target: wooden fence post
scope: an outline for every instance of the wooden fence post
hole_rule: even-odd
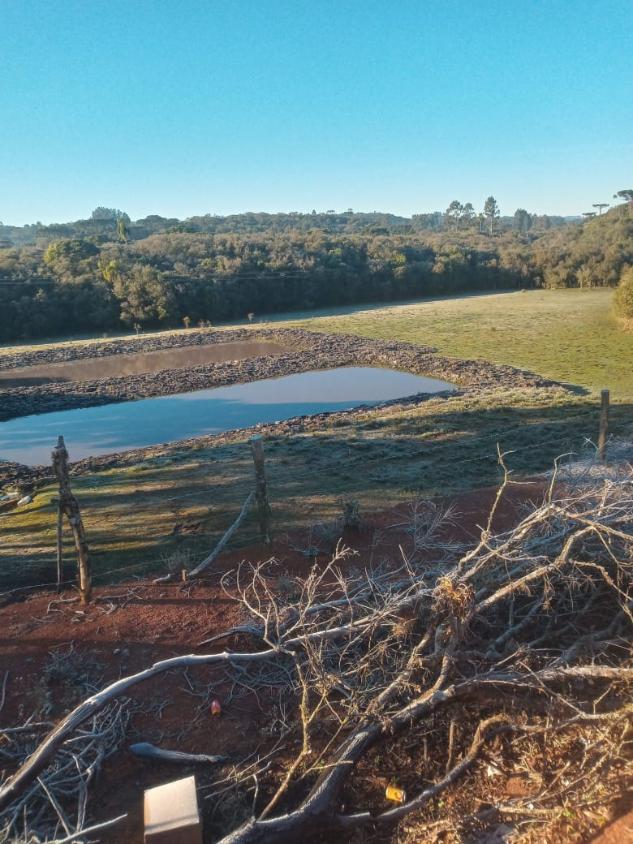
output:
[[[52,452],[53,468],[59,483],[59,505],[61,510],[66,516],[72,530],[77,553],[80,599],[82,604],[88,603],[91,599],[92,588],[88,546],[78,501],[71,491],[68,466],[68,456],[63,437],[59,436],[57,445]]]
[[[268,545],[271,540],[271,513],[267,491],[267,483],[265,471],[265,463],[263,445],[263,439],[261,435],[256,435],[250,439],[251,449],[254,463],[256,479],[256,486],[255,491],[261,536],[263,541]]]
[[[57,509],[56,541],[57,563],[57,593],[61,592],[61,588],[63,573],[63,513],[61,499],[61,495],[58,496]]]
[[[609,421],[609,409],[610,395],[609,390],[601,390],[601,409],[600,416],[599,439],[598,448],[600,462],[606,462],[606,447],[608,435]]]

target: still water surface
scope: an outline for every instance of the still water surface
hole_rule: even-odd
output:
[[[155,372],[160,370],[251,358],[258,356],[278,355],[288,351],[282,345],[270,342],[244,341],[188,346],[133,353],[82,359],[56,363],[35,365],[7,370],[0,370],[0,388],[31,386],[57,382],[82,381]]]
[[[347,367],[335,369],[314,371],[276,378],[149,399],[28,416],[0,423],[0,459],[35,465],[48,463],[58,435],[63,434],[72,460],[146,446],[287,419],[295,416],[347,409],[414,395],[420,393],[435,393],[454,389],[453,385],[442,381],[393,370],[367,367]]]

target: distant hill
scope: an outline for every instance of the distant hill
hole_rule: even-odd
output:
[[[154,215],[132,221],[125,214],[128,240],[141,240],[153,234],[174,232],[220,234],[234,234],[317,230],[340,234],[368,233],[383,234],[402,234],[450,229],[452,224],[443,212],[420,213],[408,218],[385,212],[355,212],[350,209],[344,212],[331,211],[306,213],[296,212],[279,213],[251,212],[225,216],[207,214],[182,220]],[[0,244],[20,246],[43,244],[59,239],[88,238],[103,242],[117,238],[117,217],[113,214],[110,218],[102,217],[45,225],[40,222],[23,226],[0,225]],[[581,219],[547,215],[530,215],[530,229],[541,231]],[[500,230],[512,230],[516,224],[515,217],[503,216],[496,222]],[[477,219],[460,226],[464,230],[480,227]]]

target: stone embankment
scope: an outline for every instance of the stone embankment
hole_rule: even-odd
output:
[[[323,334],[296,329],[240,330],[228,332],[195,331],[187,334],[87,345],[17,354],[9,357],[14,367],[73,360],[96,356],[137,353],[178,346],[247,341],[276,342],[290,350],[284,354],[205,364],[184,368],[162,370],[155,372],[74,382],[59,382],[0,390],[0,421],[30,414],[93,406],[185,392],[288,375],[311,370],[335,368],[343,366],[378,366],[402,370],[447,381],[462,391],[477,391],[495,388],[544,387],[555,384],[535,374],[512,367],[482,361],[451,359],[438,354],[432,348],[396,341],[374,340],[355,336]],[[1,363],[6,369],[7,357]]]
[[[375,340],[345,335],[330,335],[296,329],[261,329],[224,332],[197,331],[186,334],[107,343],[108,354],[130,354],[186,345],[248,341],[275,342],[288,349],[288,353],[156,372],[79,382],[64,382],[0,390],[0,420],[31,414],[118,402],[283,376],[312,370],[361,365],[392,368],[439,379],[456,385],[452,392],[422,395],[349,410],[315,414],[223,433],[203,436],[81,460],[73,464],[73,475],[116,466],[133,465],[144,460],[163,457],[169,461],[175,451],[234,441],[256,432],[271,436],[281,436],[348,424],[353,417],[379,411],[387,406],[398,407],[458,394],[475,395],[494,390],[529,388],[561,388],[560,384],[524,370],[482,361],[453,359],[437,354],[433,348],[396,341]],[[15,487],[24,492],[50,479],[52,470],[48,466],[34,467],[0,461],[0,487]],[[87,350],[98,350],[102,357],[103,345],[94,345],[39,351],[13,357],[13,367],[68,361],[88,357]]]
[[[4,370],[48,363],[55,364],[84,359],[94,359],[119,355],[128,355],[168,349],[219,343],[248,341],[253,339],[253,332],[246,329],[219,331],[211,329],[191,329],[185,332],[179,332],[171,334],[141,335],[95,342],[59,344],[53,347],[6,353],[0,356],[0,370]]]

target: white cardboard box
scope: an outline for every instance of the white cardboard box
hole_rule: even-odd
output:
[[[170,782],[144,791],[144,844],[202,844],[202,831],[197,800],[195,775]]]

